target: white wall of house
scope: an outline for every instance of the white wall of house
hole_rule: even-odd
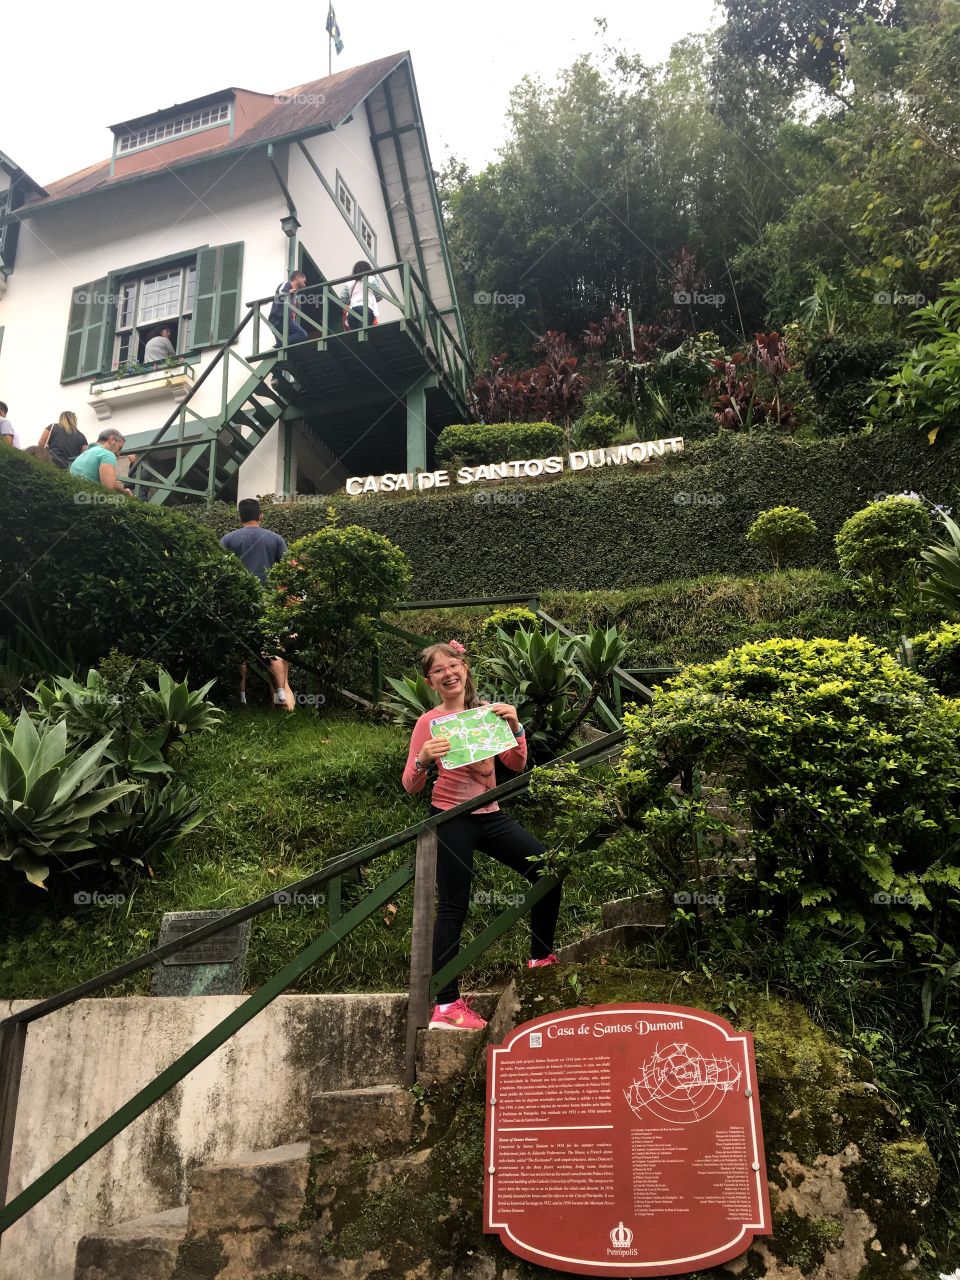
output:
[[[335,192],[338,170],[377,238],[376,262],[344,217],[298,146],[290,145],[288,180],[301,224],[299,239],[329,280],[349,275],[358,259],[366,259],[376,266],[394,263],[395,255],[365,112],[361,107],[350,122],[333,131],[306,140],[304,145],[323,175],[331,191]],[[400,312],[386,303],[380,313],[384,321],[398,318]],[[399,273],[394,272],[384,279],[402,297]]]
[[[78,286],[129,266],[208,245],[244,242],[241,301],[271,294],[286,270],[287,241],[278,222],[287,208],[265,154],[260,150],[238,160],[235,156],[149,179],[130,187],[104,191],[35,215],[22,224],[16,266],[0,304],[0,323],[5,329],[0,361],[0,398],[6,400],[24,446],[36,442],[43,428],[65,409],[73,409],[87,438],[93,440],[105,425],[115,426],[126,435],[159,429],[176,405],[168,393],[156,400],[115,407],[108,424],[98,420],[90,403],[90,379],[61,385],[60,378],[72,292]],[[192,403],[201,414],[212,413],[220,404],[220,382],[213,377]],[[208,350],[195,370],[197,377],[216,352]],[[251,349],[240,343],[241,355]]]

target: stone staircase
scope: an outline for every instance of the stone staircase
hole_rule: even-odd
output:
[[[304,1276],[359,1277],[366,1274],[361,1261],[323,1260],[323,1242],[337,1225],[338,1213],[349,1198],[383,1189],[430,1157],[430,1145],[423,1145],[430,1114],[419,1107],[418,1093],[461,1077],[473,1060],[485,1033],[422,1030],[418,1035],[417,1091],[392,1084],[317,1092],[311,1100],[305,1138],[273,1149],[245,1153],[195,1169],[190,1177],[188,1204],[126,1222],[82,1237],[77,1248],[74,1280],[205,1280],[300,1279]],[[488,1019],[498,1003],[496,992],[472,996],[472,1005]]]
[[[468,1071],[488,1034],[422,1030],[418,1036],[415,1089],[409,1090],[395,1083],[322,1091],[311,1096],[303,1139],[271,1149],[242,1153],[192,1170],[187,1204],[84,1235],[77,1246],[74,1280],[310,1280],[385,1274],[359,1259],[324,1257],[324,1241],[340,1228],[352,1202],[400,1182],[431,1155],[431,1091],[456,1081]],[[604,906],[602,930],[560,950],[560,962],[580,962],[649,944],[666,926],[665,909],[647,899],[623,899]],[[473,1007],[492,1022],[489,1035],[498,1040],[499,992],[472,996]]]

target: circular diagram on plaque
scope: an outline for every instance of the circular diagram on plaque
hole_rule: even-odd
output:
[[[706,1057],[686,1043],[673,1043],[659,1049],[641,1065],[638,1075],[624,1094],[630,1108],[640,1118],[649,1115],[671,1123],[695,1124],[710,1116],[721,1104],[725,1095],[737,1089],[742,1077],[741,1069],[728,1058]]]

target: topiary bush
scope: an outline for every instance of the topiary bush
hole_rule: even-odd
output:
[[[931,540],[931,519],[923,503],[915,499],[901,496],[885,498],[870,504],[846,520],[836,538],[836,549],[841,568],[856,591],[879,605],[897,597],[913,597],[922,553]]]
[[[795,562],[816,534],[817,528],[810,516],[797,507],[779,506],[760,513],[747,532],[747,540],[760,548],[770,557],[774,570],[778,570],[789,560]]]
[[[218,545],[216,536],[187,515],[150,506],[85,483],[12,449],[0,453],[0,503],[5,513],[3,552],[0,561],[0,637],[15,647],[24,634],[48,653],[51,670],[69,650],[78,671],[93,666],[115,646],[135,657],[151,657],[179,680],[189,674],[194,681],[221,675],[260,650],[258,622],[261,594],[258,581]]]
[[[478,627],[478,638],[482,649],[487,653],[496,647],[498,631],[502,631],[508,636],[512,637],[522,628],[530,632],[543,630],[540,620],[530,609],[519,606],[510,606],[495,610]]]
[[[410,566],[404,553],[386,538],[354,524],[342,528],[331,525],[293,543],[284,559],[272,568],[268,576],[268,602],[264,614],[264,631],[284,656],[312,665],[325,681],[340,683],[346,659],[358,650],[372,647],[378,637],[373,621],[400,599],[410,584]]]
[[[546,457],[565,453],[566,439],[563,429],[555,424],[541,422],[537,423],[518,423],[454,425],[448,426],[441,431],[436,448],[437,463],[441,466],[474,466],[503,461]]]
[[[915,670],[926,679],[942,694],[952,697],[960,697],[960,623],[945,623],[938,628],[915,636],[910,640]]]

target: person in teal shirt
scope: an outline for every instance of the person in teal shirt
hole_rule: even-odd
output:
[[[133,496],[132,491],[125,486],[117,471],[117,458],[124,445],[124,437],[114,429],[106,429],[100,433],[97,443],[78,455],[71,464],[69,469],[71,475],[98,484],[107,489],[118,491],[128,496]]]

